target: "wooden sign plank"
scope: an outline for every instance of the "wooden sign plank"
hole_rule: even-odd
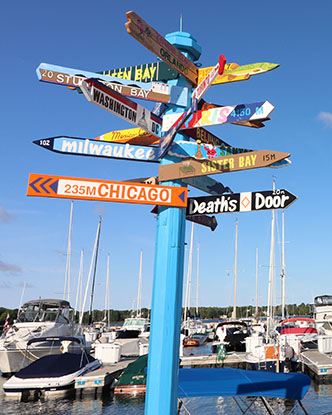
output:
[[[251,76],[267,72],[275,69],[281,65],[272,63],[265,62],[260,63],[256,63],[229,68],[225,67],[225,71],[222,75],[218,75],[211,85],[215,85],[225,83],[250,79]],[[211,67],[204,68],[200,68],[198,72],[198,84],[202,78],[213,68]]]
[[[284,189],[277,189],[279,190],[274,190],[255,192],[244,192],[235,194],[188,198],[187,217],[196,215],[199,217],[206,214],[214,214],[252,211],[278,209],[284,209],[291,205],[297,198],[296,196]]]
[[[192,142],[180,140],[172,144],[168,152],[171,155],[178,158],[188,158],[190,157],[198,160],[207,159],[214,159],[220,157],[236,154],[251,152],[256,151],[252,149],[239,148],[228,145],[215,146],[210,144],[200,143],[200,139],[196,142]],[[268,167],[284,167],[289,165],[291,161],[285,159],[271,165]]]
[[[204,128],[202,127],[196,127],[198,128],[190,129],[185,129],[181,132],[186,135],[196,140],[198,140],[202,143],[215,146],[231,146],[228,144],[223,140],[219,138]]]
[[[109,132],[99,136],[94,139],[107,142],[128,143],[134,145],[138,145],[147,146],[159,143],[160,138],[156,136],[151,134],[140,128],[131,128],[133,129],[118,130]]]
[[[178,78],[179,74],[178,72],[166,63],[162,61],[157,62],[132,66],[107,70],[100,72],[104,75],[125,79],[133,81],[148,82],[159,81],[166,82],[166,81]]]
[[[208,176],[200,176],[202,177],[198,177],[184,178],[182,179],[183,183],[184,183],[212,195],[220,195],[224,193],[233,193],[231,189],[227,186],[224,186],[223,184]]]
[[[214,159],[202,160],[188,159],[178,163],[159,165],[159,182],[180,179],[188,177],[195,177],[207,175],[252,169],[256,168],[265,167],[284,159],[291,155],[288,153],[265,150],[260,150],[252,152],[239,154],[230,156],[220,157]]]
[[[115,91],[114,91],[98,81],[91,79],[86,79],[81,84],[81,90],[90,103],[91,102],[108,111],[154,135],[160,136],[161,132],[161,119],[144,107]]]
[[[128,80],[143,82],[147,82],[160,81],[165,82],[169,80],[177,79],[179,76],[179,72],[171,67],[167,63],[162,61],[151,63],[119,68],[106,70],[96,72],[101,74]],[[209,73],[212,67],[206,68],[199,68],[198,71],[199,83],[203,80],[205,76]],[[225,64],[225,72],[239,67],[239,65],[235,63]],[[219,78],[222,76],[221,74]]]
[[[186,216],[186,219],[189,221],[208,227],[213,231],[215,230],[218,224],[215,216],[201,215],[197,215],[193,216]]]
[[[32,141],[33,143],[51,151],[66,154],[86,156],[99,157],[114,159],[132,160],[137,161],[158,162],[158,150],[156,147],[138,146],[129,144],[105,142],[101,141],[81,138],[59,136]]]
[[[263,102],[259,102],[248,104],[243,104],[232,106],[227,106],[212,108],[206,111],[196,111],[181,127],[181,129],[186,129],[212,125],[220,125],[226,123],[231,123],[237,121],[255,120],[266,119],[275,107],[267,101]],[[162,131],[167,131],[174,123],[179,116],[185,112],[180,114],[167,114],[163,116],[162,127]]]
[[[82,81],[87,78],[95,78],[117,92],[130,97],[152,101],[159,101],[165,103],[170,103],[185,107],[188,105],[188,89],[177,86],[170,86],[166,84],[162,84],[157,82],[145,83],[112,77],[105,75],[99,74],[78,69],[69,68],[56,65],[52,65],[45,63],[41,63],[36,70],[38,79],[43,82],[48,82],[67,86],[73,89],[80,88]]]
[[[270,120],[269,116],[260,120],[256,120],[240,121],[231,122],[231,124],[244,126],[254,128],[261,128],[265,126],[263,122]],[[199,110],[205,111],[210,109],[211,108],[217,108],[221,106],[212,103],[204,102],[199,105]]]
[[[192,101],[197,99],[197,103],[198,103],[207,91],[210,86],[217,76],[217,75],[221,75],[224,71],[225,66],[226,62],[224,55],[220,55],[219,61],[218,62],[211,70],[202,80],[198,85],[192,92],[192,97],[191,95]]]
[[[112,181],[108,180],[102,180],[57,176],[31,173],[29,176],[27,196],[35,196],[57,198],[63,198],[83,200],[91,200],[140,204],[186,207],[187,203],[187,188],[183,187],[164,186]]]
[[[176,70],[195,85],[197,84],[198,70],[194,63],[192,62],[179,50],[171,44],[162,36],[134,12],[129,10],[126,14],[128,20],[125,24],[127,32],[156,55]]]

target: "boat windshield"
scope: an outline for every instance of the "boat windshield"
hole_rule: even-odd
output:
[[[18,322],[46,322],[69,323],[71,319],[72,315],[70,308],[60,308],[56,306],[52,305],[44,304],[25,304],[22,308],[20,313],[18,317]]]
[[[138,326],[142,326],[142,327],[146,324],[146,320],[144,319],[139,319],[131,318],[133,319],[128,318],[130,319],[125,319],[123,326],[124,327],[129,328],[127,327]]]
[[[318,296],[316,298],[315,296],[314,303],[316,306],[321,306],[332,305],[332,296],[326,295],[322,296]]]

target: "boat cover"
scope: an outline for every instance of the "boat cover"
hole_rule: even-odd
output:
[[[253,396],[276,397],[300,400],[304,397],[309,388],[311,380],[309,376],[301,373],[273,373],[265,371],[256,371],[226,368],[181,368],[179,371],[179,397],[225,396]]]
[[[85,353],[81,354],[73,353],[63,353],[65,354],[49,355],[43,356],[24,368],[17,372],[15,376],[22,379],[33,378],[51,378],[64,376],[75,372],[95,360],[91,355]]]

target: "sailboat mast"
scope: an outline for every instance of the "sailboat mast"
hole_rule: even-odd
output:
[[[275,210],[273,209],[272,211],[271,230],[270,255],[269,270],[268,296],[268,311],[267,309],[268,324],[271,324],[271,320],[273,316],[273,298],[274,276],[274,257],[275,229]],[[275,180],[273,180],[273,191],[275,191]]]
[[[197,269],[196,286],[196,315],[198,318],[199,314],[199,256],[200,246],[198,241],[197,250]]]
[[[70,216],[69,227],[68,235],[67,252],[66,265],[65,278],[64,291],[63,298],[68,300],[69,302],[70,298],[70,273],[71,253],[71,237],[72,227],[73,207],[73,199],[71,202]]]
[[[109,285],[109,277],[110,259],[110,254],[108,254],[107,260],[107,264],[106,283],[105,304],[105,309],[104,318],[107,322],[107,326],[109,326],[110,322],[110,304]]]
[[[101,222],[101,217],[98,224],[97,231],[94,245],[93,252],[91,258],[90,266],[88,276],[85,292],[84,297],[83,304],[81,308],[80,319],[79,323],[82,324],[84,314],[84,310],[86,303],[89,286],[92,273],[93,261],[95,254],[98,248],[97,249],[98,243],[100,230]]]
[[[192,256],[193,246],[194,226],[194,222],[192,222],[191,235],[190,244],[190,248],[188,260],[187,278],[186,289],[185,306],[184,317],[184,321],[187,320],[187,310],[190,310],[191,294],[191,287],[192,267]]]
[[[282,287],[281,285],[282,299],[282,319],[286,318],[285,317],[285,231],[284,214],[284,210],[282,210],[282,258],[281,281]]]
[[[92,283],[92,287],[90,299],[89,319],[89,326],[92,322],[92,311],[94,292],[95,284],[96,272],[99,249],[100,233],[100,232],[102,217],[100,217],[99,220],[97,236],[97,244],[95,253],[94,270]]]
[[[79,270],[77,287],[76,298],[74,312],[74,314],[75,316],[78,309],[78,303],[79,297],[81,290],[82,283],[83,267],[83,261],[84,251],[82,248],[81,253],[80,262],[80,266]]]
[[[255,313],[257,319],[258,313],[258,248],[256,248],[256,306]]]
[[[142,292],[141,294],[142,288],[142,257],[143,253],[141,249],[140,254],[140,258],[139,275],[139,279],[137,297],[137,308],[136,317],[141,317],[141,298]]]
[[[232,317],[233,319],[237,319],[237,255],[238,235],[238,218],[236,218],[236,223],[235,242],[235,251],[234,270],[234,299]]]

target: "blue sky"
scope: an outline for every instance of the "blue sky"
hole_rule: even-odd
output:
[[[330,191],[332,142],[331,25],[332,5],[331,1],[253,2],[213,2],[209,4],[170,0],[158,8],[153,1],[120,3],[101,0],[97,3],[59,0],[51,7],[35,1],[21,1],[2,4],[2,23],[0,29],[2,96],[0,153],[0,305],[12,308],[18,307],[25,282],[24,300],[63,296],[70,204],[70,200],[26,197],[29,172],[122,181],[131,178],[157,175],[157,164],[63,155],[47,151],[33,144],[33,140],[61,135],[92,138],[113,130],[131,128],[126,122],[87,102],[84,97],[64,87],[38,82],[35,70],[41,62],[94,71],[157,61],[155,56],[125,31],[126,11],[133,10],[162,35],[179,30],[180,13],[183,13],[183,30],[192,34],[202,47],[201,66],[215,65],[221,52],[230,61],[241,65],[259,62],[279,62],[280,68],[245,81],[210,87],[205,100],[224,105],[230,105],[268,100],[276,107],[265,127],[259,130],[232,125],[213,126],[209,131],[235,146],[260,150],[265,149],[290,152],[292,164],[283,170],[267,168],[213,176],[235,192],[269,190],[275,177],[277,188],[286,189],[298,196],[298,200],[285,211],[286,303],[312,302],[313,296],[331,292],[331,214],[332,196]],[[86,281],[99,217],[103,216],[94,307],[102,309],[105,304],[106,255],[110,252],[111,308],[128,309],[134,305],[137,291],[140,250],[143,250],[143,306],[151,307],[156,221],[150,206],[97,202],[75,201],[72,234],[71,303],[75,301],[80,252],[84,248],[84,277]],[[239,219],[238,254],[238,304],[255,304],[255,271],[256,247],[259,255],[259,304],[266,304],[269,256],[271,211],[218,215],[218,228],[213,232],[202,226],[195,226],[195,249],[200,242],[200,306],[226,306],[233,303],[233,285],[235,220]],[[279,267],[281,235],[281,215],[277,214],[276,262]],[[275,297],[280,302],[279,268],[277,267]],[[191,225],[187,221],[186,240],[189,245]],[[190,196],[203,194],[191,188]],[[194,253],[194,280],[196,275],[196,257]],[[139,103],[151,108],[144,100]]]

